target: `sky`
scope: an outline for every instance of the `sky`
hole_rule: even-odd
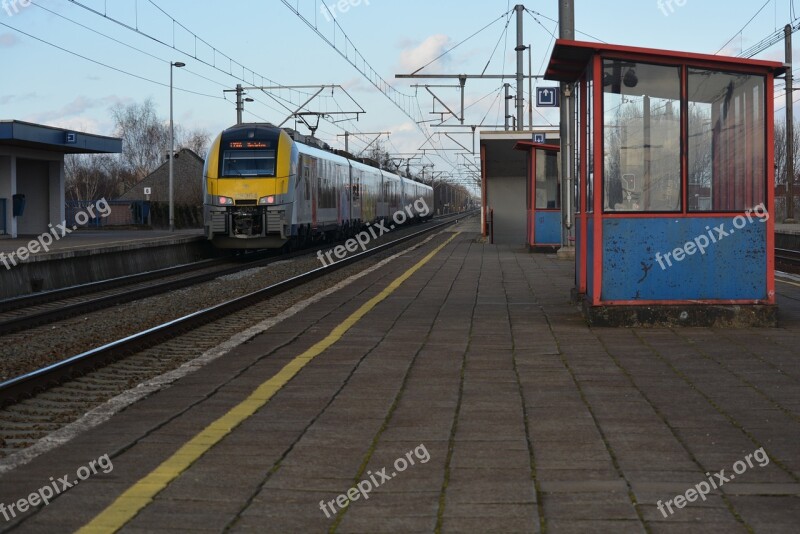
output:
[[[375,137],[367,132],[393,132],[380,138],[390,152],[409,155],[431,145],[450,150],[426,151],[426,158],[412,161],[435,165],[431,170],[455,171],[465,180],[460,163],[472,157],[440,133],[427,141],[422,130],[334,49],[331,42],[354,58],[355,49],[366,63],[430,121],[440,116],[430,112],[444,110],[425,89],[411,84],[453,85],[457,80],[396,80],[395,74],[412,72],[430,63],[421,73],[514,73],[516,28],[513,16],[506,27],[514,3],[503,0],[339,0],[303,0],[129,0],[0,0],[0,54],[4,71],[0,79],[0,119],[16,119],[105,135],[115,133],[110,108],[152,100],[160,117],[168,122],[170,103],[170,62],[185,62],[186,68],[174,68],[174,122],[186,130],[204,130],[213,136],[236,121],[235,96],[222,91],[237,86],[298,86],[331,85],[304,109],[317,112],[360,112],[357,122],[353,113],[332,115],[320,121],[317,136],[339,149],[344,147],[344,131],[352,132],[349,149],[356,154]],[[706,53],[738,54],[796,18],[791,0],[575,0],[575,26],[579,40]],[[290,116],[318,89],[303,88],[296,90],[248,90],[244,121],[280,123],[308,134],[310,130]],[[524,41],[532,46],[533,74],[543,74],[557,32],[558,0],[525,2]],[[502,79],[467,80],[465,124],[503,124]],[[444,131],[468,149],[473,143],[469,129],[430,127],[426,131]],[[535,126],[550,127],[558,122],[557,112],[541,107],[534,115]],[[455,111],[459,105],[459,91],[452,87],[431,89]],[[781,42],[755,57],[783,61],[784,48]],[[776,109],[784,105],[784,96],[776,97]],[[554,83],[537,79],[536,85],[550,86]]]

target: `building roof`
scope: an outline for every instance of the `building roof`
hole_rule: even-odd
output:
[[[514,147],[515,150],[533,150],[537,149],[553,151],[558,152],[560,151],[560,145],[551,144],[528,141],[523,140],[516,143]]]
[[[81,154],[122,153],[122,140],[118,138],[90,134],[15,120],[0,120],[0,146],[13,146],[55,152],[65,154]]]
[[[670,60],[683,62],[696,63],[700,66],[712,65],[716,68],[731,68],[751,70],[755,73],[765,73],[770,72],[777,76],[785,72],[785,66],[779,62],[749,59],[736,57],[693,53],[668,50],[605,44],[601,43],[557,39],[545,75],[545,79],[566,82],[576,81],[582,74],[593,55],[600,53],[613,54],[630,54],[646,56],[653,60]]]
[[[204,160],[192,150],[187,148],[183,148],[176,152],[173,169],[173,194],[175,203],[199,205],[203,204],[202,188]],[[169,160],[168,159],[155,170],[119,197],[117,200],[148,200],[144,193],[144,187],[151,187],[151,194],[148,199],[155,202],[164,202],[168,201]]]

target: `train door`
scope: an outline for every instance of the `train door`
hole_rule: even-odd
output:
[[[316,159],[306,156],[308,164],[304,171],[307,176],[310,194],[311,216],[311,223],[312,229],[316,229],[319,225],[318,218],[317,200],[319,195],[318,188],[318,172]]]
[[[399,179],[393,177],[389,179],[390,183],[390,197],[389,210],[388,217],[392,217],[395,213],[401,209],[400,204],[400,197],[401,193],[400,186],[401,184]]]
[[[318,223],[321,228],[323,227],[328,231],[335,229],[338,225],[338,201],[336,189],[336,184],[337,178],[333,162],[320,160],[318,171]]]
[[[356,169],[350,164],[351,202],[351,219],[355,224],[359,224],[363,220],[362,215],[361,186],[362,180],[362,175],[361,171]]]
[[[339,222],[341,227],[349,227],[351,223],[351,188],[348,170],[344,165],[338,163],[335,165],[337,177],[337,188],[339,200]]]

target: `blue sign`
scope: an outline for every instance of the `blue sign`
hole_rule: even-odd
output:
[[[560,91],[558,87],[541,87],[536,89],[536,103],[537,107],[560,107]]]
[[[75,132],[66,132],[65,139],[65,143],[68,144],[76,144],[77,142],[77,133]]]
[[[535,133],[533,136],[533,141],[536,143],[545,143],[545,134],[541,133]]]

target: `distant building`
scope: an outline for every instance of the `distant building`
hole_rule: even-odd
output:
[[[203,205],[202,190],[202,184],[204,160],[190,149],[184,148],[176,152],[173,168],[173,196],[175,204],[185,204],[195,206]],[[144,193],[144,188],[148,187],[152,190],[148,200],[155,202],[169,202],[169,161],[167,160],[153,172],[118,198],[119,201],[134,201],[147,200]]]

